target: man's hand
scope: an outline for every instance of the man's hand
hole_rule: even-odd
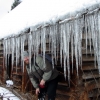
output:
[[[38,88],[36,88],[36,94],[37,96],[40,92],[40,89]]]
[[[40,81],[40,85],[45,85],[45,81],[43,79]]]

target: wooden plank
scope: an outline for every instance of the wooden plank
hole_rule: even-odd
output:
[[[0,55],[0,59],[3,59],[2,55],[1,57]]]
[[[92,91],[88,96],[92,99],[90,100],[100,100],[100,98],[98,99],[94,99],[94,97],[100,97],[100,92],[99,94],[97,89],[96,91]]]
[[[13,87],[20,89],[21,89],[21,85],[17,86],[19,85],[13,85]]]
[[[66,82],[67,83],[63,82],[58,82],[58,85],[65,86],[65,87],[68,86],[68,83]]]
[[[19,66],[16,67],[15,65],[13,68],[14,69],[18,68],[16,69],[21,70],[21,67]]]
[[[88,91],[92,91],[91,90],[93,91],[93,89],[100,89],[100,80],[92,80],[90,81],[86,81],[84,84]]]
[[[25,92],[25,89],[26,79],[25,75],[26,77],[26,66],[24,64],[24,70],[22,78],[22,90],[21,88],[22,92],[26,93]]]
[[[98,74],[94,74],[93,76],[90,72],[89,74],[85,74],[82,76],[83,80],[92,79],[96,78],[100,78],[100,75]]]
[[[13,76],[13,80],[16,81],[21,82],[21,79],[17,78],[14,78]]]
[[[82,66],[82,70],[84,71],[91,70],[98,70],[98,66],[95,67],[94,65],[90,66],[92,65],[88,66],[90,65],[84,65],[86,66]]]
[[[11,74],[17,75],[21,75],[22,77],[23,73],[19,72],[14,72]]]
[[[91,50],[91,52],[88,48],[87,53],[86,52],[86,50],[82,50],[82,54],[90,54],[94,54],[94,50]]]
[[[94,56],[83,56],[82,59],[83,63],[84,62],[94,61],[94,59],[95,61]]]
[[[3,67],[3,64],[0,64],[0,67]]]

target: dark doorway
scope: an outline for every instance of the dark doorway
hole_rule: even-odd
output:
[[[11,77],[11,73],[12,63],[11,54],[8,55],[7,53],[7,78],[10,79]]]

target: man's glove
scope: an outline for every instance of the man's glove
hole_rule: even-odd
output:
[[[39,84],[40,89],[41,88],[45,88],[45,85],[43,85]]]

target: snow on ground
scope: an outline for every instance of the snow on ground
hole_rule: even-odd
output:
[[[3,100],[21,100],[16,96],[12,93],[12,92],[7,89],[3,87],[0,87],[0,100],[2,99]],[[7,85],[5,86],[9,87],[10,87],[10,85],[14,85],[11,83],[14,83],[10,80],[8,80],[6,81]],[[8,86],[8,85],[9,85],[9,86]]]
[[[11,92],[8,90],[2,87],[0,87],[0,99],[5,100],[21,100]]]

